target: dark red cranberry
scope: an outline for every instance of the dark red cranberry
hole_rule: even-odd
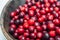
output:
[[[24,20],[23,18],[20,18],[20,24],[23,24]]]
[[[25,13],[24,12],[20,12],[19,17],[21,17],[19,18],[24,17]]]
[[[9,29],[9,33],[12,34],[14,33],[15,29],[11,27]]]
[[[19,34],[18,36],[18,33],[14,33],[13,37],[14,36],[16,38],[18,38]]]
[[[46,32],[42,33],[44,34],[42,39],[45,40],[49,40],[49,34]]]
[[[18,25],[20,24],[20,20],[18,18],[16,21],[15,19],[15,24]]]

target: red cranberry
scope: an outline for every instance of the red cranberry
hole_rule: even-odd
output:
[[[25,15],[24,18],[25,19],[29,20],[29,15]]]
[[[40,8],[40,2],[36,2],[36,6]]]
[[[44,18],[43,17],[39,17],[41,18],[38,18],[38,22],[44,22]]]
[[[36,10],[36,6],[33,6],[29,9],[32,10]]]
[[[24,17],[25,13],[24,12],[20,12],[19,17],[21,17],[19,18]]]
[[[28,21],[29,25],[33,25],[34,24],[34,20],[33,19],[29,19]]]
[[[37,31],[42,31],[43,30],[41,26],[38,26],[36,27]]]
[[[48,18],[48,20],[53,20],[54,18],[54,16],[53,15],[49,15]]]
[[[57,7],[54,8],[55,11],[59,11],[59,8]]]
[[[56,30],[57,34],[60,34],[60,28],[57,28]]]
[[[35,27],[33,26],[29,26],[29,31],[32,32],[34,31]]]
[[[56,35],[55,31],[50,31],[49,34],[51,37],[55,37]]]
[[[54,23],[48,23],[48,29],[53,30],[55,29],[55,27]]]
[[[45,24],[43,24],[42,27],[45,31],[47,29],[47,25]]]
[[[20,40],[25,40],[25,37],[22,35],[21,35],[17,38]]]
[[[50,3],[54,3],[54,0],[49,0]]]
[[[24,37],[29,37],[29,33],[28,32],[24,32]]]
[[[23,28],[23,26],[21,25],[19,25],[18,28]]]
[[[23,25],[25,29],[28,29],[29,28],[29,24],[28,23],[24,23]]]
[[[42,38],[43,34],[40,32],[37,33],[37,38]]]
[[[45,6],[48,7],[50,7],[50,3],[48,2],[46,2]]]
[[[40,14],[46,14],[46,11],[44,10],[39,11],[42,13]]]
[[[39,22],[34,22],[36,23],[33,25],[38,26],[40,25]]]
[[[29,10],[29,14],[30,16],[34,16],[34,11],[33,10]]]
[[[55,19],[53,20],[54,24],[55,24],[59,25],[60,23],[59,19]]]
[[[14,33],[14,35],[12,35],[16,38],[18,38],[18,33]]]
[[[9,27],[16,29],[16,25],[14,24],[13,24]]]
[[[30,37],[34,39],[35,37],[36,39],[36,34],[35,33],[31,33],[30,36]]]
[[[16,29],[18,30],[19,34],[23,34],[24,33],[24,29],[20,28]]]
[[[15,29],[11,27],[9,29],[9,33],[12,34],[14,33]]]
[[[10,16],[13,17],[17,15],[17,13],[15,11],[11,13]]]

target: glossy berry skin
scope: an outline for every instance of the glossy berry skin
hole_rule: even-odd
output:
[[[9,29],[9,33],[12,34],[14,33],[15,29],[11,27]]]
[[[13,17],[17,15],[17,13],[15,11],[11,13],[10,16]]]
[[[24,35],[24,37],[29,37],[29,33],[27,32],[25,32]]]
[[[55,31],[50,31],[49,34],[51,37],[55,37],[56,35]]]
[[[37,38],[42,38],[43,34],[40,32],[37,33]]]
[[[18,38],[18,33],[14,33],[14,35],[12,35],[16,38]]]
[[[23,34],[24,33],[24,29],[20,28],[17,29],[19,34]]]
[[[28,23],[24,23],[23,25],[25,29],[28,29],[29,28],[29,24]]]
[[[55,27],[54,23],[48,23],[48,29],[50,30],[54,30],[55,28]]]
[[[35,33],[31,33],[30,36],[32,39],[36,38],[36,34]]]
[[[54,24],[59,25],[60,23],[59,19],[55,19],[53,20]]]
[[[54,16],[53,15],[49,15],[48,18],[48,20],[53,20],[54,18]]]
[[[31,20],[28,20],[29,25],[33,25],[34,24],[34,20],[33,19],[29,19]]]
[[[57,28],[56,30],[57,34],[60,34],[60,28]]]
[[[30,16],[34,16],[34,11],[33,10],[29,10],[29,14]]]
[[[42,31],[43,30],[41,26],[36,26],[37,31]]]
[[[29,26],[29,31],[32,32],[34,31],[35,27],[33,26]]]

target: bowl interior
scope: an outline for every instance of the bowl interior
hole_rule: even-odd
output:
[[[10,17],[10,13],[16,9],[17,9],[19,5],[23,5],[25,2],[25,0],[13,0],[9,3],[8,1],[8,5],[6,5],[4,12],[3,10],[4,14],[3,12],[3,17],[4,23],[3,21],[4,25],[4,28],[8,35],[14,40],[15,40],[13,36],[11,35],[10,34],[8,30],[9,28]]]

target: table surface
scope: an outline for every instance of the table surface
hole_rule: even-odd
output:
[[[1,18],[1,13],[4,7],[9,0],[0,0],[0,16]],[[1,28],[1,23],[0,26],[0,40],[6,40],[5,36],[3,34]]]

